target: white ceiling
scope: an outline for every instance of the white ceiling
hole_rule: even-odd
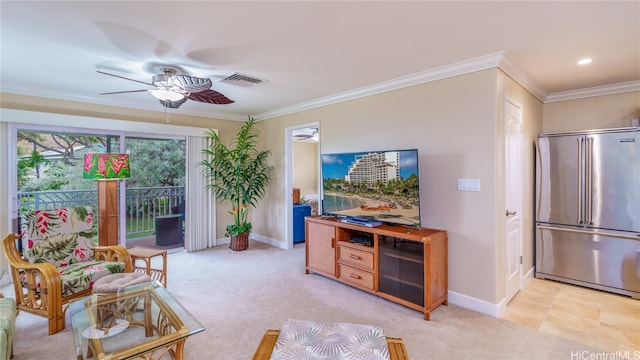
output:
[[[385,89],[381,84],[408,84],[411,80],[422,81],[457,71],[473,71],[489,64],[505,64],[538,97],[545,100],[549,95],[589,88],[640,81],[640,1],[489,2],[377,1],[332,2],[164,1],[0,1],[1,56],[0,89],[4,92],[160,111],[165,109],[147,92],[99,96],[103,92],[148,89],[145,85],[96,73],[100,70],[147,82],[162,64],[173,64],[191,75],[211,78],[214,82],[213,89],[236,101],[232,105],[214,105],[189,101],[170,112],[242,120],[249,114],[262,118]],[[262,84],[249,88],[217,83],[220,78],[237,72],[267,80]],[[591,65],[579,66],[575,63],[586,55],[593,58]]]

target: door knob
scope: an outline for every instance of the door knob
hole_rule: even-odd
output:
[[[516,211],[512,211],[506,210],[506,216],[509,217],[507,216],[512,216],[516,215],[517,212]]]

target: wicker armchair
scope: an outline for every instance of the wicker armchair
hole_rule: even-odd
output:
[[[22,214],[22,234],[9,234],[2,242],[2,249],[9,263],[15,292],[17,309],[45,317],[49,320],[49,336],[65,329],[65,312],[69,301],[90,294],[93,283],[98,279],[112,273],[129,272],[133,271],[131,257],[125,247],[119,246],[97,246],[94,239],[96,234],[92,209],[88,207],[62,208],[51,210],[39,210]],[[17,241],[22,241],[22,254],[18,250]]]

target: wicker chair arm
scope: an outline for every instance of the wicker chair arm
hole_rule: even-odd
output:
[[[23,259],[17,249],[16,242],[20,237],[18,234],[9,234],[2,242],[3,251],[10,265],[10,270],[12,275],[16,297],[16,301],[20,309],[27,307],[33,308],[36,313],[45,311],[50,307],[61,307],[61,281],[59,273],[56,267],[50,263],[29,263]],[[21,279],[26,280],[26,287],[22,288]]]
[[[121,262],[125,264],[125,272],[132,272],[133,270],[132,259],[128,251],[125,247],[118,245],[113,246],[94,246],[94,256],[96,260],[113,261],[117,261]]]
[[[21,237],[17,234],[10,234],[3,240],[2,244],[4,253],[11,267],[18,269],[35,269],[42,273],[45,276],[49,276],[60,277],[57,269],[52,263],[31,263],[23,259],[17,248],[16,242]]]

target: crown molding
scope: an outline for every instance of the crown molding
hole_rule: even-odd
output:
[[[371,85],[302,103],[265,112],[254,115],[258,119],[264,120],[351,100],[411,86],[470,73],[491,68],[499,68],[543,103],[561,101],[635,91],[640,90],[640,81],[635,81],[548,94],[539,86],[527,72],[521,69],[511,55],[506,51],[500,51],[494,53],[416,73]]]
[[[609,85],[593,87],[570,91],[559,92],[550,94],[545,98],[544,102],[547,103],[571,100],[597,96],[610,95],[620,93],[636,91],[640,91],[640,81],[632,81]]]
[[[520,68],[508,52],[504,52],[503,56],[498,66],[502,70],[515,81],[517,82],[526,89],[533,95],[541,101],[544,102],[547,95],[535,82],[530,75]]]
[[[457,76],[478,71],[497,67],[504,57],[504,51],[494,53],[462,61],[420,72],[344,92],[302,103],[265,112],[255,115],[256,118],[264,120],[325,106],[369,96],[420,84]]]

